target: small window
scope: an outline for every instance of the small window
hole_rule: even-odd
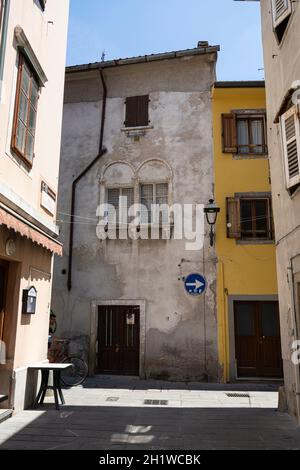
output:
[[[133,188],[107,188],[107,204],[109,205],[108,210],[108,224],[127,224],[131,222],[132,217],[129,217],[129,208],[133,205],[134,201],[134,192]]]
[[[281,43],[288,25],[290,17],[292,13],[292,4],[291,0],[272,0],[273,21],[275,34],[279,43]]]
[[[34,155],[34,146],[36,127],[37,108],[39,95],[39,86],[33,74],[24,57],[20,54],[19,59],[19,67],[17,84],[15,108],[12,141],[12,148],[20,157],[24,159],[29,166],[32,166]]]
[[[149,95],[145,95],[141,96],[129,97],[126,100],[126,115],[125,124],[126,128],[146,126],[150,125],[149,124]]]
[[[298,110],[298,106],[294,106],[281,116],[281,123],[283,143],[283,149],[285,165],[286,186],[289,191],[293,192],[293,188],[298,187],[300,183],[300,124]]]
[[[169,220],[169,212],[166,207],[168,204],[169,199],[168,194],[168,183],[160,183],[158,184],[142,184],[140,188],[140,202],[143,207],[141,213],[141,223],[146,224],[155,223],[154,216],[152,209],[152,205],[165,206],[159,214],[159,224],[167,224]]]
[[[227,198],[227,234],[228,238],[233,238],[241,240],[273,240],[274,235],[273,230],[273,225],[271,199],[269,198]]]
[[[223,129],[223,152],[250,156],[267,154],[266,124],[265,115],[257,115],[253,113],[249,114],[245,113],[240,115],[233,113],[231,114],[226,114],[222,115]]]
[[[265,154],[265,132],[264,117],[237,117],[237,145],[239,154]]]

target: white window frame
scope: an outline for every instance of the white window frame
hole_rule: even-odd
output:
[[[300,183],[300,130],[299,109],[298,105],[294,105],[296,106],[291,107],[288,111],[281,116],[281,127],[283,144],[284,164],[285,171],[286,187],[289,189],[296,185]],[[296,140],[297,146],[298,161],[299,171],[298,175],[295,176],[290,179],[289,170],[288,153],[287,148],[288,144],[294,140]],[[295,137],[289,140],[287,139],[285,123],[291,116],[294,116],[295,124]]]
[[[121,185],[116,186],[110,185],[105,188],[105,200],[108,208],[109,201],[108,200],[108,191],[111,190],[118,190],[119,192],[119,199],[124,194],[122,194],[124,190],[132,190],[132,202],[134,205],[135,197],[135,190],[134,186],[127,185],[119,186]],[[108,213],[106,222],[110,227],[121,226],[128,226],[131,222],[131,221],[129,217],[127,213],[127,223],[124,222],[122,216],[121,223],[119,216],[115,223],[109,220],[109,215]],[[123,207],[119,205],[119,213],[123,214]]]
[[[152,186],[153,188],[153,204],[156,204],[156,189],[157,185],[163,184],[167,185],[167,193],[168,199],[167,204],[169,207],[170,203],[170,185],[169,181],[163,180],[161,181],[140,181],[139,184],[139,204],[142,204],[142,200],[141,187],[144,186]],[[168,222],[164,223],[165,222],[159,223],[159,227],[167,227],[169,226],[171,221],[169,211],[168,214]],[[141,220],[141,225],[144,227],[158,225],[151,222],[142,222]]]
[[[285,10],[278,16],[277,17],[276,2],[279,0],[272,0],[272,6],[273,20],[274,28],[277,28],[292,12],[292,1],[290,0],[281,0],[285,2]]]

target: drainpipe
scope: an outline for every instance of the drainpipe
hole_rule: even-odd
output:
[[[2,32],[0,40],[0,103],[1,105],[2,93],[2,88],[4,72],[4,64],[5,56],[6,44],[8,27],[8,23],[10,4],[10,0],[4,0],[3,20],[2,25]]]
[[[99,70],[103,91],[102,109],[101,122],[100,133],[99,146],[99,150],[97,155],[92,161],[72,183],[71,210],[71,220],[70,227],[69,248],[68,271],[67,285],[69,292],[72,288],[72,275],[73,253],[74,228],[74,224],[76,205],[76,190],[78,182],[86,175],[89,171],[107,151],[103,146],[104,131],[106,112],[107,88],[102,69],[100,68]]]

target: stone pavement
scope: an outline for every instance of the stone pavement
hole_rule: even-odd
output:
[[[278,397],[276,384],[239,384],[229,385],[194,383],[187,384],[116,377],[97,377],[87,380],[84,386],[65,390],[66,405],[59,411],[55,411],[49,397],[47,405],[36,410],[24,411],[0,425],[0,450],[9,449],[19,449],[126,450],[158,450],[247,449],[300,449],[300,429],[292,418],[285,414],[276,412]]]

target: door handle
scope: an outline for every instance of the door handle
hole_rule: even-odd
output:
[[[119,351],[120,349],[118,344],[116,344],[115,347],[115,353],[119,353]]]

